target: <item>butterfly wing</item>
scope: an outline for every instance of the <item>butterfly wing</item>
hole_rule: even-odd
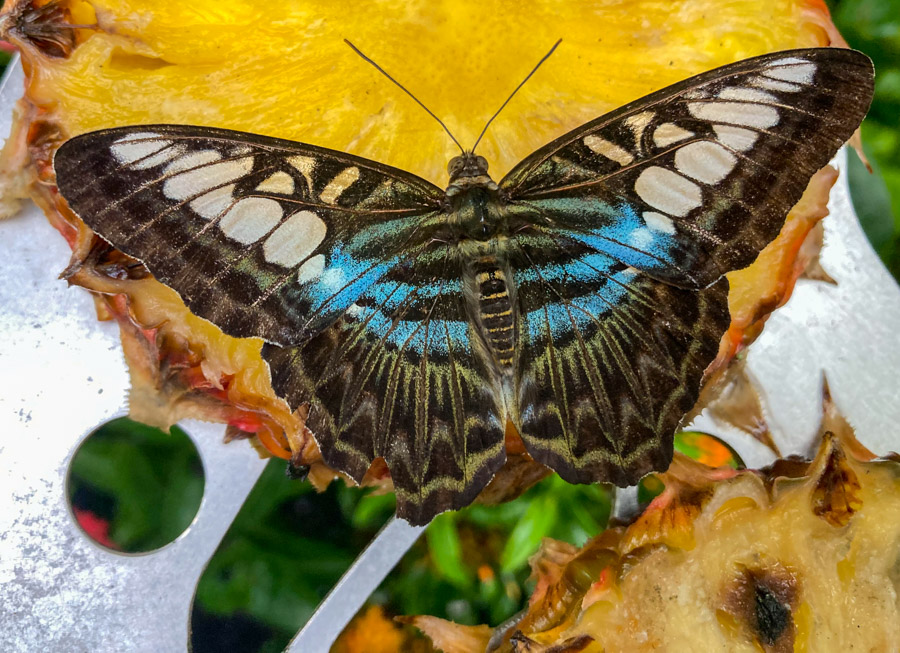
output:
[[[280,345],[299,344],[336,320],[366,288],[390,268],[407,260],[412,243],[426,233],[440,210],[443,192],[428,182],[396,169],[343,153],[284,140],[226,130],[192,126],[156,125],[97,131],[70,139],[59,148],[54,161],[59,189],[74,211],[94,230],[125,253],[143,262],[157,279],[177,290],[191,310],[238,337],[256,336]]]
[[[522,348],[517,423],[529,453],[573,482],[612,480],[621,485],[635,482],[645,472],[666,467],[671,457],[672,434],[684,412],[696,401],[702,373],[715,356],[728,319],[724,273],[747,266],[778,233],[789,209],[798,201],[810,178],[856,130],[870,103],[873,87],[872,63],[861,53],[840,49],[812,49],[776,53],[735,63],[685,80],[588,123],[545,146],[516,166],[501,182],[514,222],[524,226],[513,240]]]
[[[159,280],[176,289],[194,313],[208,319],[233,336],[260,336],[270,343],[262,351],[270,366],[274,390],[294,408],[309,402],[309,425],[327,463],[360,481],[375,457],[385,457],[398,494],[398,515],[422,524],[439,512],[468,504],[505,459],[502,430],[506,419],[495,404],[492,383],[474,354],[460,286],[460,266],[455,248],[435,248],[431,234],[443,226],[443,191],[413,175],[357,157],[304,144],[224,130],[189,126],[156,125],[98,131],[69,140],[58,149],[55,160],[59,190],[83,221],[120,250],[143,262]]]
[[[699,383],[708,364],[716,357],[720,339],[730,322],[727,302],[728,284],[724,278],[698,291],[661,282],[603,253],[589,250],[579,243],[556,234],[533,234],[518,238],[518,252],[513,259],[520,317],[520,371],[517,390],[519,414],[512,417],[530,454],[570,482],[585,483],[605,481],[624,486],[633,484],[646,472],[665,469],[671,461],[674,429],[697,399]]]
[[[273,368],[273,388],[293,404],[313,392],[317,398],[307,419],[329,463],[360,481],[374,458],[382,456],[390,469],[396,492],[398,515],[415,524],[427,524],[438,512],[468,506],[505,460],[504,434],[505,410],[497,401],[501,390],[472,347],[477,342],[466,314],[460,279],[460,264],[453,246],[430,252],[427,261],[418,261],[417,273],[427,272],[428,277],[410,284],[409,271],[398,267],[369,288],[334,325],[302,346],[291,348],[264,347],[263,354]]]

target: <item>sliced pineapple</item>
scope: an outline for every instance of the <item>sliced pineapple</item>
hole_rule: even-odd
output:
[[[140,265],[109,248],[70,212],[55,188],[51,162],[56,147],[69,136],[101,128],[140,123],[189,123],[225,127],[303,141],[354,153],[414,172],[443,186],[446,181],[445,165],[456,149],[437,124],[342,42],[349,38],[406,84],[468,145],[533,63],[561,36],[564,43],[494,122],[479,148],[497,179],[531,151],[580,124],[622,104],[702,70],[772,50],[842,43],[821,0],[677,0],[598,0],[587,3],[541,0],[526,6],[508,0],[491,4],[461,0],[355,3],[316,1],[148,3],[128,0],[6,0],[0,31],[20,48],[28,82],[11,138],[0,158],[6,202],[27,195],[39,203],[74,251],[64,278],[95,293],[99,317],[119,321],[132,379],[131,416],[163,428],[186,416],[229,422],[233,438],[249,433],[262,450],[311,468],[311,478],[321,486],[335,475],[323,465],[302,413],[293,413],[273,394],[257,339],[236,340],[188,312],[176,294],[147,275]],[[757,334],[766,315],[787,298],[807,259],[800,246],[822,215],[836,173],[828,167],[814,177],[804,198],[792,212],[781,234],[750,268],[730,274],[732,323],[711,371],[720,369]],[[518,481],[494,485],[491,499],[502,498],[543,473],[517,466]],[[376,462],[366,482],[387,483],[387,468]],[[512,454],[523,454],[517,435],[506,438]]]
[[[829,403],[821,443],[815,460],[784,459],[761,471],[711,470],[676,454],[676,461],[662,477],[666,488],[633,523],[606,531],[580,549],[548,539],[531,561],[536,586],[525,615],[509,628],[494,631],[460,626],[432,617],[405,618],[431,637],[437,649],[455,653],[481,653],[486,650],[525,652],[639,653],[653,651],[725,651],[736,653],[842,653],[849,650],[896,652],[900,631],[900,456],[877,460],[856,441],[850,429]]]

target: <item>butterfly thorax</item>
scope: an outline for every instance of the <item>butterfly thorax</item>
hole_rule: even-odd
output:
[[[501,216],[501,201],[499,188],[487,173],[488,164],[485,158],[466,151],[462,156],[452,158],[448,166],[450,182],[446,190],[446,198],[445,209],[448,215],[448,222],[459,240],[472,239],[478,241],[486,241],[496,236],[503,228]]]

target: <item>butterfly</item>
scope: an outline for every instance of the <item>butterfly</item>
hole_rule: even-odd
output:
[[[539,149],[494,183],[486,159],[468,150],[449,161],[446,190],[405,171],[324,147],[216,128],[174,125],[142,125],[96,131],[70,139],[57,150],[54,162],[59,190],[77,215],[111,245],[142,262],[155,277],[178,292],[191,310],[233,336],[262,338],[274,390],[294,408],[308,406],[308,423],[326,463],[360,481],[375,458],[383,456],[394,480],[398,515],[417,525],[471,502],[506,460],[504,433],[508,420],[515,426],[531,456],[573,483],[611,482],[624,487],[671,463],[674,430],[698,397],[700,382],[730,321],[725,273],[748,266],[777,233],[813,174],[828,162],[859,125],[873,96],[873,69],[867,56],[852,50],[823,48],[779,52],[749,59],[694,76],[590,121]]]

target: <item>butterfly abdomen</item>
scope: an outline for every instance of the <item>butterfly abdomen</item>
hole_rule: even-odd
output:
[[[472,269],[473,275],[472,282],[475,297],[477,301],[477,321],[481,327],[483,336],[494,363],[501,372],[511,370],[515,356],[516,338],[514,304],[510,296],[510,288],[507,281],[507,275],[498,259],[492,256],[486,256],[477,261]]]

